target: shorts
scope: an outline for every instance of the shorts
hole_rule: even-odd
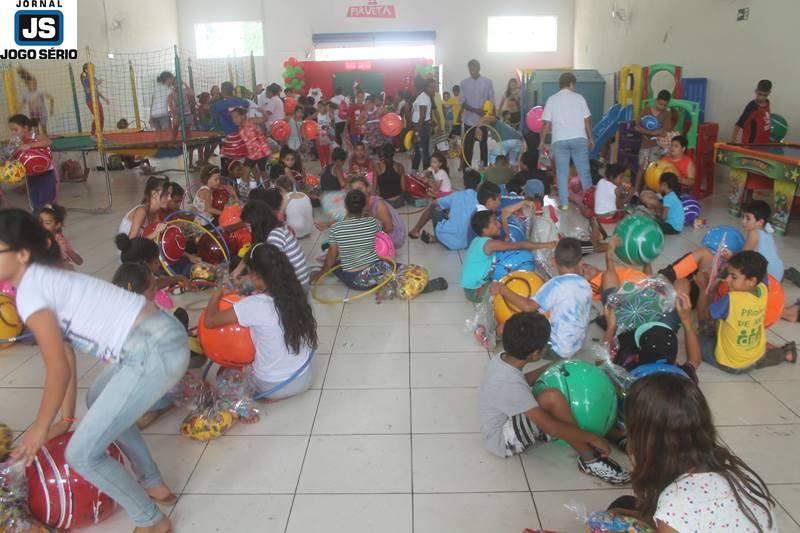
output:
[[[451,137],[461,137],[462,133],[462,125],[460,124],[456,124],[452,126],[452,127],[449,134]]]
[[[608,299],[618,288],[619,287],[610,287],[612,288],[602,289],[600,295],[601,303],[602,303],[604,307],[607,303]]]
[[[431,212],[431,219],[434,230],[438,225],[442,221],[447,219],[447,213],[436,205]]]
[[[621,220],[625,213],[622,212],[616,212],[610,215],[597,215],[596,218],[599,224],[615,224]]]
[[[663,220],[658,222],[662,230],[665,235],[677,235],[681,233],[682,232],[675,229],[675,228]]]
[[[698,334],[699,342],[703,361],[714,367],[731,374],[744,374],[749,372],[755,368],[755,363],[743,368],[735,368],[729,367],[717,361],[715,353],[717,342],[716,334],[711,336],[703,334]]]
[[[536,443],[544,443],[549,441],[550,437],[530,420],[524,413],[520,413],[509,418],[504,424],[502,428],[503,439],[505,446],[505,453],[506,457],[510,457],[521,454]]]
[[[150,117],[150,125],[156,130],[160,131],[167,130],[171,128],[171,121],[170,116],[160,116],[156,117]]]
[[[485,292],[489,287],[491,283],[487,283],[476,289],[472,289],[464,288],[465,297],[472,303],[480,303],[483,299]]]
[[[250,159],[246,159],[244,165],[253,168],[257,168],[263,172],[266,170],[266,166],[268,162],[268,158],[267,157],[256,160]]]
[[[641,148],[638,155],[638,161],[639,169],[643,170],[651,163],[658,160],[662,157],[662,150],[658,145],[648,148]]]

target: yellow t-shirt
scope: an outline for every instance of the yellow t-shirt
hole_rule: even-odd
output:
[[[762,282],[757,287],[757,295],[749,292],[741,291],[731,291],[728,295],[713,303],[711,311],[714,318],[718,318],[717,341],[715,356],[720,364],[736,369],[748,367],[762,357],[765,352],[766,339],[764,322],[766,311],[768,290],[766,285]],[[727,302],[727,313],[724,312]]]
[[[458,120],[461,108],[460,102],[459,98],[455,96],[451,96],[445,103],[447,106],[451,107],[453,115],[453,125],[459,125],[460,121]]]

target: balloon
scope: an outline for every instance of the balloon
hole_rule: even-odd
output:
[[[774,113],[771,114],[770,137],[773,142],[781,142],[786,136],[788,132],[788,121],[781,115]]]
[[[525,298],[529,298],[537,293],[544,283],[541,277],[532,272],[522,271],[519,271],[508,274],[499,281],[513,292]],[[501,295],[494,296],[493,303],[495,317],[498,324],[503,324],[514,314],[521,311],[510,305]]]
[[[406,134],[403,140],[403,145],[406,150],[411,150],[413,146],[414,135],[414,131],[410,130]]]
[[[212,208],[219,210],[223,210],[228,203],[230,199],[230,194],[227,189],[222,188],[212,189]]]
[[[390,237],[384,231],[380,231],[376,234],[375,243],[375,247],[376,253],[380,258],[393,259],[395,258],[396,252],[394,244]]]
[[[302,72],[300,72],[296,74],[296,78],[301,80],[304,79],[304,73]]]
[[[233,204],[224,208],[219,216],[219,225],[223,227],[229,226],[240,223],[241,219],[242,207],[237,204]]]
[[[177,225],[172,224],[167,226],[160,236],[160,246],[159,246],[161,257],[169,264],[174,264],[182,258],[186,249],[186,239],[184,234]]]
[[[394,137],[398,135],[402,132],[403,124],[402,118],[397,113],[387,113],[380,118],[380,129],[382,134],[387,137]]]
[[[498,281],[505,276],[510,273],[518,271],[527,271],[532,272],[535,268],[534,257],[532,252],[528,250],[510,250],[512,251],[498,252],[495,253],[496,261],[493,279]]]
[[[255,356],[255,349],[249,329],[236,323],[218,328],[207,328],[204,323],[205,311],[201,311],[198,323],[198,336],[206,357],[224,367],[240,368],[252,363]],[[235,294],[224,296],[220,301],[219,309],[223,311],[232,308],[234,303],[240,301],[242,297]]]
[[[662,127],[660,120],[656,117],[652,115],[643,115],[640,120],[641,124],[646,130],[650,131],[654,131]]]
[[[293,113],[297,105],[297,100],[291,96],[285,98],[284,103],[284,111],[287,115]]]
[[[290,127],[288,123],[284,120],[278,120],[273,123],[271,131],[271,134],[274,139],[279,142],[285,142],[289,138],[290,134]]]
[[[87,527],[101,522],[113,514],[117,507],[116,502],[93,486],[68,465],[64,455],[74,432],[68,432],[49,441],[40,449],[34,460],[26,469],[26,476],[28,480],[29,506],[34,517],[44,524],[52,528],[73,530]],[[116,444],[112,443],[107,450],[110,456],[124,465],[124,456]]]
[[[301,126],[301,134],[304,139],[309,140],[313,140],[317,139],[319,131],[317,122],[308,118],[307,120],[304,120]]]
[[[404,188],[405,192],[409,194],[412,198],[425,198],[427,195],[427,186],[424,182],[417,178],[413,176],[407,176],[405,180],[405,184]]]
[[[5,340],[19,336],[22,332],[23,328],[23,323],[18,314],[14,300],[12,296],[5,294],[0,294],[0,340]],[[0,344],[0,350],[5,350],[14,344],[10,342],[5,342]]]
[[[492,115],[494,112],[494,105],[492,101],[487,99],[488,100],[485,100],[483,105],[483,109],[487,115]]]
[[[43,174],[53,167],[53,163],[52,154],[49,148],[32,148],[23,152],[17,154],[15,157],[24,167],[28,176],[37,176]]]
[[[593,433],[601,437],[605,435],[615,422],[617,411],[617,396],[614,386],[609,378],[602,369],[584,361],[563,361],[552,366],[545,371],[533,385],[532,390],[534,395],[540,394],[549,388],[557,389],[566,397],[578,426],[583,430]]]
[[[735,227],[723,225],[709,229],[703,239],[703,245],[710,249],[711,251],[716,253],[724,236],[725,240],[724,247],[728,249],[731,253],[736,254],[742,250],[745,242],[745,238],[741,232]]]
[[[0,282],[0,294],[8,296],[13,300],[16,296],[16,288],[9,282]]]
[[[660,177],[665,172],[671,172],[677,176],[679,173],[676,167],[667,161],[663,160],[651,162],[645,171],[644,180],[646,186],[651,190],[655,192],[658,192],[660,188]]]
[[[640,215],[630,215],[621,220],[614,233],[620,238],[621,243],[616,249],[616,254],[624,263],[635,265],[642,265],[654,261],[662,251],[664,244],[664,234],[657,222],[648,216]]]
[[[289,57],[288,61],[290,65],[295,65],[298,61],[295,57],[291,56],[292,57]]]
[[[530,109],[526,115],[526,124],[529,130],[537,133],[541,132],[542,124],[542,117],[544,109],[542,106],[536,106]]]
[[[288,67],[289,64],[288,61],[284,61],[282,65],[283,65],[284,68]]]
[[[197,255],[205,262],[213,264],[221,264],[224,260],[224,252],[208,234],[204,233],[197,242]],[[215,235],[215,239],[219,240],[219,236]]]
[[[692,226],[701,213],[701,207],[698,201],[694,197],[685,193],[680,196],[683,206],[685,217],[685,224],[688,226]]]

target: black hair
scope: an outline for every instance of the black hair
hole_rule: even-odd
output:
[[[521,154],[521,162],[530,170],[535,170],[538,166],[538,160],[539,156],[538,151],[531,150],[527,150]]]
[[[283,202],[283,197],[281,192],[276,188],[273,187],[266,190],[264,197],[264,201],[268,204],[273,211],[279,212],[282,206]]]
[[[688,148],[689,143],[687,137],[683,135],[678,135],[672,138],[672,142],[678,142],[684,149]]]
[[[147,290],[152,273],[144,264],[133,262],[126,262],[119,266],[113,276],[112,281],[113,284],[124,289],[137,294],[142,294]]]
[[[249,191],[248,196],[248,201],[261,201],[266,203],[267,199],[267,189],[261,187],[257,187]]]
[[[42,227],[37,218],[27,211],[16,208],[0,209],[0,241],[4,242],[10,250],[17,251],[25,249],[30,252],[30,264],[59,265],[62,260],[59,246],[47,230]]]
[[[310,303],[298,279],[294,268],[284,252],[274,245],[267,243],[262,243],[254,246],[245,258],[245,262],[250,271],[256,273],[266,284],[268,293],[272,297],[284,335],[284,343],[291,352],[298,353],[305,344],[312,351],[318,348],[317,325]]]
[[[742,213],[748,213],[753,215],[756,221],[764,221],[765,224],[769,222],[772,214],[772,210],[770,206],[767,202],[760,200],[754,200],[744,205],[742,209]]]
[[[365,100],[365,104],[367,102],[375,102],[375,99],[373,95],[368,95],[370,96],[366,96]]]
[[[316,100],[315,98],[311,96],[307,96],[306,99],[306,105],[309,106],[313,106],[316,104]]]
[[[551,329],[550,321],[538,312],[519,312],[510,317],[505,325],[502,337],[504,349],[506,354],[518,360],[526,360],[533,353],[544,349],[550,337]]]
[[[396,152],[394,146],[390,143],[385,143],[381,148],[381,155],[383,159],[388,161],[392,161],[394,157]]]
[[[231,113],[235,113],[239,115],[246,116],[247,114],[247,110],[241,107],[235,107],[231,112]]]
[[[345,207],[348,214],[361,216],[363,214],[367,204],[367,197],[365,193],[359,190],[353,189],[348,192],[345,198]]]
[[[306,105],[307,97],[302,95],[297,98],[297,103],[300,105],[298,106],[302,106]]]
[[[51,216],[52,216],[56,223],[63,224],[65,220],[67,212],[66,208],[57,204],[53,203],[54,204],[46,204],[39,210],[39,214],[46,213]]]
[[[158,246],[153,240],[142,237],[129,238],[127,234],[121,233],[115,237],[115,243],[117,248],[121,253],[121,258],[122,262],[138,262],[147,264],[159,258],[159,250]]]
[[[452,87],[452,91],[455,92],[460,92],[460,85],[455,85]]]
[[[273,96],[280,94],[281,90],[282,90],[280,86],[276,83],[272,83],[266,87],[265,91]]]
[[[494,212],[489,210],[483,210],[481,211],[476,211],[472,216],[470,222],[472,230],[474,231],[476,235],[481,236],[483,235],[483,231],[487,228],[493,216],[496,216]]]
[[[570,268],[574,268],[580,263],[582,256],[581,241],[575,238],[567,237],[561,239],[556,246],[554,255],[556,263],[561,267]]]
[[[169,182],[167,187],[170,195],[170,197],[183,197],[185,194],[185,190],[181,185],[176,182]]]
[[[662,90],[657,94],[657,100],[668,102],[671,100],[671,93],[667,90]]]
[[[495,164],[496,164],[501,161],[508,163],[508,158],[503,154],[498,154],[495,159]]]
[[[559,80],[559,88],[562,89],[566,88],[573,84],[576,84],[577,82],[576,76],[571,72],[565,72],[560,75]]]
[[[261,243],[266,241],[270,233],[276,228],[282,226],[276,215],[274,210],[265,202],[257,200],[251,200],[246,203],[241,214],[241,220],[250,225],[253,243]]]
[[[622,175],[627,170],[625,166],[620,164],[614,163],[606,165],[605,172],[605,176],[607,180],[611,181]]]
[[[234,87],[233,83],[229,81],[226,81],[221,84],[220,89],[221,94],[222,94],[226,96],[232,96],[234,93]]]
[[[474,66],[480,68],[480,62],[476,59],[470,59],[468,62],[468,67]]]
[[[10,124],[15,124],[25,128],[33,128],[39,123],[34,119],[30,119],[27,115],[21,114],[16,114],[9,117],[8,122]]]
[[[445,172],[449,174],[449,170],[447,162],[447,158],[442,154],[437,152],[431,155],[431,159],[435,159],[439,161],[441,165],[441,167]]]
[[[462,177],[465,189],[469,189],[476,190],[479,186],[482,179],[480,172],[471,168],[467,168],[464,172]]]
[[[756,87],[756,90],[760,92],[770,92],[772,89],[772,84],[771,80],[763,79],[758,82],[758,83]]]
[[[332,162],[339,161],[347,161],[348,155],[346,151],[342,147],[337,147],[332,151],[331,158]]]
[[[364,148],[366,151],[366,145],[363,141],[359,141],[352,144],[354,149],[358,147]]]
[[[680,190],[680,184],[679,179],[677,175],[671,172],[665,172],[660,176],[659,183],[667,185],[670,191],[676,192]]]
[[[157,77],[157,82],[162,84],[168,80],[175,77],[173,73],[169,71],[162,71]]]
[[[501,191],[498,185],[491,182],[486,182],[481,184],[477,191],[477,199],[479,204],[485,205],[487,201],[501,197]]]
[[[591,181],[593,185],[597,185],[602,177],[600,173],[600,164],[599,160],[595,159],[589,159],[590,171],[590,175]]]
[[[203,167],[200,174],[199,179],[204,185],[208,183],[209,179],[215,174],[220,174],[220,168],[214,165],[209,164]]]
[[[767,276],[767,267],[768,263],[765,257],[756,251],[745,250],[735,254],[728,260],[728,266],[734,268],[742,273],[747,279],[754,278],[760,283]]]
[[[518,172],[512,177],[506,185],[506,192],[513,193],[521,195],[523,194],[523,189],[527,181],[527,176],[522,172]]]

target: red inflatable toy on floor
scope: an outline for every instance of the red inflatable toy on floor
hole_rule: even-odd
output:
[[[423,198],[427,197],[427,184],[423,181],[413,176],[407,176],[405,180],[405,192],[409,194],[412,198]]]

